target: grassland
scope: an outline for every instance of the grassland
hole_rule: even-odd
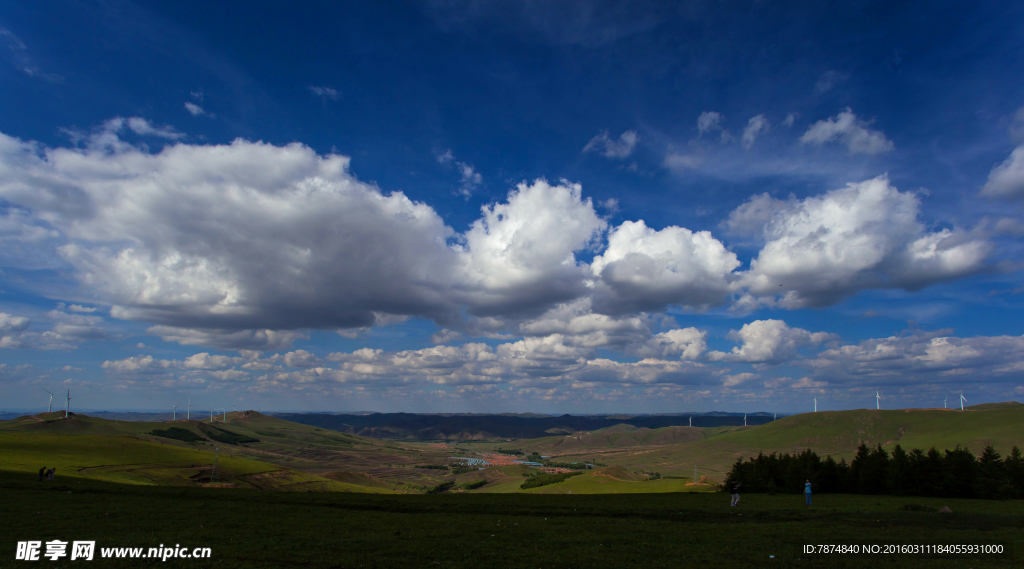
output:
[[[370,491],[418,493],[450,481],[456,493],[651,493],[705,491],[707,486],[690,486],[694,472],[720,482],[736,459],[764,452],[798,452],[806,448],[850,460],[861,442],[888,448],[898,443],[907,448],[951,448],[960,443],[978,454],[986,444],[992,444],[1005,455],[1013,445],[1024,446],[1024,404],[1000,404],[960,410],[862,410],[794,415],[759,427],[677,428],[646,429],[621,424],[602,430],[515,441],[472,442],[454,445],[381,441],[290,422],[250,411],[221,415],[213,425],[235,435],[258,441],[241,444],[191,443],[152,435],[152,431],[177,427],[205,438],[210,426],[195,420],[155,423],[114,421],[78,415],[63,420],[62,413],[42,414],[0,423],[0,439],[12,433],[94,437],[116,437],[120,440],[154,444],[168,453],[184,453],[152,463],[141,447],[123,446],[123,452],[140,457],[89,462],[82,474],[112,481],[165,484],[198,484],[209,478],[210,452],[218,446],[231,484],[241,487],[273,485],[333,489],[355,486]],[[549,487],[520,490],[523,478],[536,470],[523,466],[501,466],[463,473],[417,467],[445,465],[453,455],[474,456],[509,447],[538,452],[557,462],[592,462],[603,468]],[[37,455],[17,468],[35,470],[48,462]],[[484,480],[484,486],[470,490],[463,485]],[[245,459],[243,468],[232,461]]]
[[[162,544],[212,548],[212,559],[201,564],[193,560],[93,560],[89,567],[436,567],[676,567],[683,565],[705,568],[734,567],[1020,567],[1024,559],[1024,503],[835,495],[818,497],[816,505],[807,511],[800,496],[744,496],[741,508],[728,508],[728,495],[703,493],[608,495],[391,495],[260,492],[239,489],[124,485],[88,479],[40,483],[27,473],[0,473],[0,493],[4,497],[0,528],[0,548],[10,560],[18,540],[95,540],[98,547],[157,547]],[[806,555],[801,546],[811,544],[1000,544],[1006,553],[999,555]],[[67,560],[43,564],[56,567],[76,565]],[[953,514],[936,513],[941,506],[951,506]]]
[[[555,462],[584,461],[607,466],[617,466],[630,471],[692,478],[694,466],[698,468],[698,474],[721,480],[737,459],[756,455],[760,452],[799,452],[809,447],[819,454],[851,460],[861,442],[890,448],[898,443],[906,449],[935,447],[941,450],[961,445],[969,448],[977,455],[990,443],[1005,455],[1014,445],[1024,447],[1024,404],[1008,403],[981,406],[964,411],[937,409],[889,410],[861,410],[809,413],[787,417],[761,426],[705,428],[671,427],[660,429],[639,429],[622,426],[591,432],[516,441],[513,446],[545,455]],[[489,443],[462,443],[472,452],[487,452],[510,443]]]

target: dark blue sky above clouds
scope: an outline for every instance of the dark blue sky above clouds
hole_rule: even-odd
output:
[[[831,408],[868,407],[877,388],[888,406],[933,406],[961,390],[973,402],[1019,399],[1023,394],[1024,89],[1024,8],[1010,3],[858,3],[808,5],[755,2],[376,2],[290,6],[244,2],[41,2],[0,8],[0,344],[0,390],[7,408],[33,408],[42,389],[72,389],[81,408],[160,408],[188,396],[204,405],[294,409],[410,411],[664,412],[711,409],[801,411],[814,396]]]

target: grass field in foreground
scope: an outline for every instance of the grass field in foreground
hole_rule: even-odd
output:
[[[40,483],[23,473],[0,472],[0,489],[4,506],[0,522],[0,559],[13,560],[17,540],[95,540],[98,547],[157,547],[162,544],[212,548],[213,558],[200,564],[193,560],[93,560],[88,567],[437,567],[617,567],[848,567],[1020,567],[1024,559],[1024,503],[820,494],[813,509],[806,510],[801,495],[748,495],[739,508],[728,507],[728,494],[569,495],[390,495],[258,492],[249,490],[121,485],[85,479]],[[1002,544],[1004,555],[808,555],[801,552],[804,544]],[[954,509],[952,515],[934,512],[944,504]],[[906,511],[906,505],[923,506],[933,511]],[[77,566],[67,560],[45,566]]]

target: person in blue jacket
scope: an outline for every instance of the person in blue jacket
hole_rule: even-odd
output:
[[[805,484],[804,492],[807,506],[812,506],[812,491],[811,489],[812,485],[808,478]]]

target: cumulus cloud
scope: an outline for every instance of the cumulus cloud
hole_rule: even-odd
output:
[[[447,329],[442,329],[430,335],[430,341],[435,344],[447,344],[460,339],[464,336],[461,333]]]
[[[591,265],[592,273],[610,288],[611,296],[608,302],[616,304],[621,311],[648,310],[669,304],[697,306],[721,303],[730,290],[729,276],[740,264],[735,254],[729,251],[707,231],[693,232],[685,228],[672,226],[656,231],[641,221],[627,221],[611,231],[604,254],[595,257]]]
[[[161,325],[157,325],[146,330],[147,334],[158,336],[164,341],[178,343],[184,345],[194,345],[216,347],[227,349],[262,349],[273,350],[287,348],[297,339],[309,337],[307,333],[299,331],[285,330],[255,329],[233,331],[221,329],[191,329]]]
[[[320,366],[324,363],[313,354],[305,350],[300,349],[285,354],[283,358],[285,365],[295,368],[310,368]]]
[[[124,374],[143,374],[164,373],[168,370],[180,367],[180,363],[172,360],[163,360],[157,359],[149,355],[143,356],[135,356],[119,360],[110,360],[104,361],[101,367],[106,370]]]
[[[846,146],[851,154],[862,154],[873,155],[888,152],[894,149],[894,145],[881,131],[869,129],[870,123],[859,119],[849,107],[836,116],[819,121],[810,126],[800,139],[801,143],[820,145],[830,142],[837,142]]]
[[[981,381],[996,383],[1017,381],[1024,370],[1024,336],[983,336],[963,338],[950,335],[950,330],[929,331],[913,330],[897,336],[872,339],[823,351],[814,358],[800,363],[814,370],[816,378],[828,380],[832,384],[872,385],[926,381],[957,386],[962,390]]]
[[[562,181],[558,186],[540,179],[532,184],[521,183],[509,194],[507,202],[483,206],[481,219],[475,221],[463,236],[462,243],[454,247],[464,266],[465,301],[472,305],[471,312],[480,316],[512,312],[534,312],[547,305],[576,298],[584,292],[586,268],[577,263],[575,253],[592,245],[606,227],[606,221],[596,214],[591,198],[582,199],[582,186]]]
[[[768,319],[754,321],[746,324],[738,331],[731,331],[727,338],[742,343],[729,352],[713,351],[708,353],[708,359],[715,361],[776,364],[786,362],[797,357],[799,348],[837,339],[833,334],[823,332],[813,333],[803,329],[789,327],[783,320]]]
[[[77,314],[69,314],[60,310],[54,310],[45,314],[44,322],[49,324],[49,329],[42,332],[28,330],[32,319],[0,313],[0,348],[43,349],[73,349],[82,342],[93,340],[103,340],[109,336],[102,326],[102,318]]]
[[[883,176],[802,200],[778,200],[765,195],[757,196],[733,212],[726,225],[735,233],[754,233],[760,228],[765,244],[739,283],[756,296],[783,296],[782,305],[787,307],[824,306],[864,288],[898,288],[916,290],[934,283],[964,276],[982,270],[993,246],[985,238],[960,230],[927,231],[919,219],[919,201],[916,195],[899,191]]]
[[[1024,198],[1024,146],[1020,146],[1014,150],[1006,160],[992,169],[986,183],[981,190],[981,195],[992,198],[1013,199],[1019,199]]]
[[[751,118],[744,130],[741,140],[741,144],[744,149],[750,149],[753,145],[758,135],[763,131],[767,130],[769,125],[767,119],[762,113]]]
[[[388,194],[352,176],[346,156],[320,155],[300,143],[281,146],[240,140],[222,146],[181,143],[178,132],[118,117],[73,148],[51,148],[0,134],[0,197],[19,211],[18,224],[40,228],[39,248],[56,251],[80,282],[86,297],[110,308],[111,317],[150,323],[147,332],[170,342],[230,349],[284,350],[316,328],[350,334],[409,317],[429,318],[450,333],[508,339],[511,332],[538,337],[564,333],[562,344],[575,348],[607,343],[640,357],[674,357],[697,348],[667,349],[669,337],[656,340],[650,323],[635,314],[677,305],[697,308],[723,304],[731,295],[783,306],[824,305],[866,287],[915,288],[980,270],[991,246],[984,239],[960,230],[926,231],[919,221],[917,196],[898,192],[882,177],[800,201],[756,196],[732,213],[727,230],[766,242],[748,272],[739,271],[740,260],[709,232],[675,226],[653,229],[641,221],[626,221],[611,229],[578,183],[538,181],[518,183],[502,201],[481,206],[480,217],[461,233],[449,228],[434,209],[396,192]],[[169,143],[157,151],[125,143],[117,135],[127,129],[143,133],[164,132]],[[69,346],[102,328],[97,322],[75,324],[65,318],[64,328],[51,330]],[[576,326],[593,326],[591,332],[540,330],[555,320]],[[551,316],[561,307],[584,307],[591,315]],[[449,150],[437,157],[442,164],[462,165]]]
[[[631,130],[627,130],[620,135],[617,139],[610,138],[607,131],[603,131],[590,140],[583,149],[583,153],[593,152],[597,152],[610,159],[624,159],[631,155],[639,140],[638,132]]]
[[[244,359],[240,357],[232,357],[220,355],[213,355],[205,352],[195,354],[185,359],[182,364],[184,368],[191,369],[197,369],[214,370],[225,369],[242,363]]]

